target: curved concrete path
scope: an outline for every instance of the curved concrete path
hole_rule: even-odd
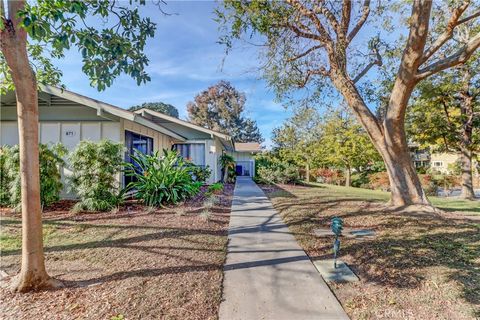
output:
[[[291,319],[299,320],[306,319],[349,319],[342,307],[330,290],[305,253],[300,247],[263,192],[251,179],[239,177],[235,189],[229,229],[229,240],[224,279],[223,300],[220,306],[219,316],[220,320]]]

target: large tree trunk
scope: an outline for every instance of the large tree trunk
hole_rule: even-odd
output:
[[[387,113],[381,125],[365,104],[363,100],[352,81],[347,77],[345,73],[337,72],[332,78],[333,83],[342,94],[350,108],[352,109],[367,132],[373,144],[382,157],[385,163],[390,182],[390,187],[391,193],[390,204],[394,206],[423,205],[430,205],[413,165],[410,155],[406,139],[404,127],[405,111],[408,100],[414,87],[413,82],[407,85],[403,84],[397,85],[392,92],[388,109],[394,112]]]
[[[462,186],[461,197],[465,199],[473,200],[475,197],[473,186],[472,160],[471,151],[467,150],[462,150],[460,158],[461,162],[462,172]]]
[[[461,198],[473,200],[475,197],[473,186],[472,161],[472,152],[471,150],[472,146],[473,124],[474,115],[473,98],[470,93],[471,79],[471,73],[468,65],[460,69],[464,71],[463,84],[463,88],[460,94],[463,100],[460,107],[462,119],[460,147],[461,154],[460,156],[462,171],[462,187]]]
[[[26,32],[17,26],[19,22],[16,16],[17,12],[23,9],[25,3],[21,1],[9,1],[8,6],[11,25],[2,32],[1,49],[11,73],[16,92],[19,135],[22,214],[22,259],[20,272],[12,284],[12,289],[21,292],[56,286],[57,282],[50,278],[46,271],[44,261],[41,208],[40,199],[39,157],[38,140],[38,107],[36,78],[30,66],[26,48]]]

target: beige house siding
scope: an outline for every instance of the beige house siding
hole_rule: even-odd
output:
[[[450,167],[455,164],[459,157],[457,154],[451,153],[432,153],[431,155],[430,166],[432,170],[434,170],[438,171],[442,173],[449,173],[450,171]]]
[[[128,120],[123,120],[122,118],[121,122],[123,125],[124,130],[130,131],[139,134],[149,137],[153,138],[153,143],[154,151],[158,151],[162,152],[163,148],[164,149],[170,150],[172,146],[173,142],[168,136],[161,133],[152,129],[133,122]],[[123,140],[125,135],[123,133]]]

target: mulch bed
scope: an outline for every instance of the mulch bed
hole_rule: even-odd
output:
[[[475,319],[480,317],[480,227],[478,216],[470,216],[457,212],[440,212],[436,213],[414,209],[404,210],[393,210],[383,203],[372,201],[363,201],[354,197],[330,195],[328,189],[281,185],[283,186],[262,186],[300,244],[312,260],[332,258],[333,237],[316,237],[313,231],[318,228],[329,228],[332,217],[339,216],[343,218],[345,227],[360,229],[374,229],[376,238],[361,241],[342,237],[340,256],[360,278],[360,283],[332,284],[330,286],[352,319]]]
[[[226,255],[227,233],[233,190],[233,185],[226,185],[222,193],[215,196],[219,199],[208,219],[200,214],[205,197],[203,193],[181,205],[157,209],[147,208],[133,201],[128,202],[115,212],[107,213],[87,213],[73,214],[69,212],[74,202],[62,201],[44,210],[44,231],[46,264],[49,274],[63,282],[66,288],[56,290],[13,295],[6,287],[9,278],[0,282],[0,319],[209,319],[216,319],[220,302],[224,260]],[[21,222],[18,214],[2,208],[0,212],[2,227],[2,258],[0,262],[0,269],[11,275],[17,274],[20,268]]]

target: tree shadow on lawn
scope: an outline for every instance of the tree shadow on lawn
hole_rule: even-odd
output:
[[[314,235],[313,230],[320,227],[329,227],[333,216],[342,217],[346,226],[354,228],[371,228],[378,234],[373,239],[357,240],[343,238],[341,254],[351,265],[361,278],[368,282],[383,286],[401,288],[418,288],[425,280],[425,273],[431,267],[446,267],[446,279],[455,281],[461,285],[463,298],[478,309],[480,305],[480,246],[480,223],[467,219],[450,219],[434,213],[413,211],[405,213],[404,208],[390,208],[384,205],[347,198],[331,200],[323,200],[319,198],[302,201],[280,201],[275,205],[301,244],[312,259],[321,259],[332,258],[332,237],[321,238]]]
[[[44,251],[47,252],[58,252],[87,249],[124,247],[129,244],[162,239],[169,238],[178,238],[186,236],[199,235],[222,236],[226,236],[227,230],[188,229],[178,228],[159,227],[136,225],[103,225],[93,224],[77,225],[58,222],[52,222],[53,225],[66,225],[74,227],[79,227],[84,226],[88,228],[97,228],[102,229],[107,228],[138,229],[156,229],[161,231],[131,237],[116,239],[107,239],[111,236],[94,241],[62,245],[45,246]],[[2,256],[17,255],[21,253],[21,250],[2,250]],[[181,238],[182,241],[194,241]]]
[[[297,198],[297,196],[286,189],[285,186],[277,185],[271,185],[259,184],[260,189],[266,194],[268,198],[278,198],[276,197],[285,198]]]

